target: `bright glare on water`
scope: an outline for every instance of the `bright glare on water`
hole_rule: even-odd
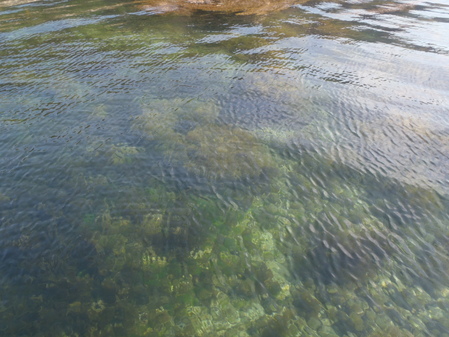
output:
[[[449,4],[444,0],[350,0],[346,1],[284,0],[0,0],[0,336],[11,337],[216,337],[449,337]]]

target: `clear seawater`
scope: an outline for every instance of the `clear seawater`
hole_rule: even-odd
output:
[[[140,2],[113,0],[0,0],[0,337],[190,336],[267,337],[319,336],[372,337],[449,337],[449,5],[445,0],[359,1],[303,1],[283,10],[254,15],[202,11],[166,13],[144,10]]]

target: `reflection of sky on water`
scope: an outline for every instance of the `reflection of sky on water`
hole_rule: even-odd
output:
[[[4,0],[0,2],[0,7],[6,6],[4,7],[11,6],[15,6],[32,3],[35,2],[40,1],[42,0]]]
[[[377,13],[372,9],[367,10],[354,6],[344,6],[327,3],[316,6],[296,6],[311,15],[311,21],[324,17],[334,21],[347,21],[351,29],[365,33],[366,38],[377,30],[384,32],[384,38],[378,41],[366,42],[343,39],[339,40],[319,39],[315,36],[306,36],[299,38],[282,39],[273,44],[287,55],[290,61],[303,67],[301,71],[313,83],[317,83],[331,98],[329,105],[335,119],[330,128],[339,141],[339,150],[332,150],[341,160],[374,172],[382,172],[407,181],[447,189],[449,183],[445,168],[449,164],[448,157],[449,123],[447,115],[449,84],[449,66],[445,66],[449,49],[449,36],[446,32],[447,24],[441,17],[445,9],[444,4],[432,3],[406,2],[410,6],[394,12],[394,6],[385,6]],[[305,22],[289,20],[289,24],[301,26]],[[335,144],[328,144],[333,148]]]
[[[434,21],[432,22],[423,22],[417,26],[413,26],[413,19],[409,19],[404,23],[405,29],[397,33],[398,36],[405,41],[434,49],[437,52],[445,53],[449,53],[449,35],[446,31],[447,27],[447,23]]]
[[[316,6],[310,7],[302,5],[297,7],[309,13],[315,14],[332,19],[358,23],[354,29],[370,29],[389,32],[390,36],[404,43],[425,48],[430,48],[435,51],[447,53],[449,50],[449,36],[447,33],[448,5],[442,2],[405,1],[401,4],[391,4],[388,6],[379,6],[378,9],[364,9],[357,6],[348,7],[332,3],[323,3]]]
[[[283,60],[285,68],[299,69],[295,75],[285,73],[292,81],[295,77],[305,84],[297,95],[288,97],[285,104],[290,107],[297,105],[297,109],[301,109],[296,100],[300,95],[311,100],[313,96],[317,96],[315,84],[319,89],[319,93],[326,103],[321,103],[332,113],[331,126],[322,125],[323,130],[329,130],[334,136],[330,142],[314,139],[309,140],[316,141],[346,163],[377,173],[387,174],[411,183],[418,183],[444,189],[448,187],[447,173],[445,169],[449,163],[447,155],[449,135],[447,114],[449,85],[447,81],[449,77],[449,69],[441,67],[447,60],[446,55],[425,51],[405,49],[400,46],[380,42],[376,43],[325,39],[314,36],[307,36],[298,38],[285,38],[271,44],[269,48],[284,56]],[[295,117],[288,118],[283,128],[293,130],[297,127]],[[304,137],[300,131],[291,133],[292,141]],[[265,103],[268,109],[275,109],[269,103]],[[251,122],[261,125],[256,118]],[[311,119],[302,121],[308,124]]]

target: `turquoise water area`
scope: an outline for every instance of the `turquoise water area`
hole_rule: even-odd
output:
[[[273,337],[313,336],[328,337],[449,337],[449,5],[444,1],[312,1],[293,4],[290,8],[257,15],[203,11],[171,12],[144,10],[141,2],[108,0],[1,0],[0,5],[0,335],[7,337],[186,336]]]

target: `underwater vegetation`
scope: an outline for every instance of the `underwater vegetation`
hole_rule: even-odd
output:
[[[449,296],[447,285],[449,269],[447,217],[448,199],[435,191],[364,173],[314,151],[312,145],[292,150],[290,141],[300,134],[306,139],[314,130],[315,117],[305,104],[294,115],[303,122],[296,133],[284,134],[282,129],[257,127],[227,119],[220,104],[214,99],[194,99],[180,94],[173,97],[139,99],[136,104],[142,113],[129,121],[129,141],[108,141],[95,136],[61,180],[22,181],[19,185],[5,184],[0,195],[1,218],[5,235],[0,247],[1,271],[0,326],[4,336],[240,336],[244,337],[295,336],[447,336]],[[283,82],[276,84],[285,88],[283,92],[270,90],[265,76],[246,78],[247,89],[275,101],[282,101],[282,111],[290,111],[295,104],[295,88]],[[108,107],[97,106],[91,120],[107,117]],[[18,212],[22,199],[26,199],[30,213]],[[33,202],[41,195],[48,196],[38,206]],[[63,208],[58,207],[60,199],[71,201]]]
[[[240,178],[250,176],[257,176],[263,174],[270,169],[274,171],[274,160],[271,156],[269,150],[259,143],[251,134],[244,130],[239,128],[216,125],[210,125],[197,128],[189,132],[186,136],[187,150],[189,154],[189,159],[186,166],[195,172],[222,177],[229,176],[233,178]]]
[[[1,273],[0,328],[4,336],[240,336],[244,337],[297,336],[446,336],[448,329],[449,290],[447,284],[449,269],[447,216],[448,198],[431,189],[402,183],[391,178],[367,174],[315,151],[312,145],[292,149],[290,140],[313,133],[316,114],[326,116],[324,109],[308,110],[305,102],[294,114],[302,123],[297,133],[284,134],[282,128],[253,127],[241,116],[223,117],[223,106],[213,99],[194,99],[183,93],[170,97],[136,99],[140,115],[129,119],[129,134],[119,141],[93,137],[80,156],[72,160],[64,178],[47,170],[43,178],[36,182],[25,176],[19,185],[10,183],[1,188],[0,201],[3,239],[0,248]],[[285,91],[270,90],[263,75],[246,78],[247,89],[281,104],[285,117],[295,104],[295,88],[283,82],[276,83]],[[103,119],[109,112],[107,107],[97,106],[91,120]],[[30,212],[20,212],[24,199]],[[39,205],[34,204],[42,195],[46,196]],[[70,201],[61,208],[60,199]],[[233,120],[242,117],[241,124]]]
[[[331,132],[326,133],[327,121],[338,117],[327,107],[330,100],[320,69],[309,66],[306,49],[311,48],[310,58],[328,56],[312,48],[318,39],[340,38],[357,47],[374,38],[351,20],[326,19],[318,10],[331,14],[342,8],[368,8],[369,15],[406,13],[411,7],[395,6],[392,2],[372,1],[370,5],[339,1],[340,5],[315,1],[161,1],[129,2],[124,10],[120,1],[88,1],[86,6],[106,17],[107,24],[87,23],[76,17],[83,1],[57,2],[61,9],[52,11],[46,0],[21,11],[2,14],[2,32],[31,24],[38,25],[51,19],[67,28],[53,32],[52,25],[38,27],[45,31],[11,39],[11,46],[0,53],[9,57],[8,69],[13,69],[20,53],[40,51],[45,66],[21,63],[23,69],[4,71],[14,85],[22,82],[28,92],[14,91],[7,99],[7,106],[18,110],[6,117],[21,131],[11,137],[31,152],[19,158],[20,149],[12,148],[13,165],[4,158],[0,196],[0,335],[26,337],[97,337],[101,336],[152,337],[302,337],[449,336],[449,261],[448,196],[434,189],[361,170],[326,154],[321,145],[337,141]],[[417,119],[395,118],[401,134],[425,138],[434,128]],[[257,16],[249,25],[241,16],[213,14],[222,12],[246,15],[266,14],[299,3],[293,15],[277,12],[278,19]],[[447,135],[443,129],[433,139],[439,151],[447,150]],[[388,137],[376,138],[377,130],[367,123],[359,131],[382,143]],[[135,5],[147,7],[151,14],[174,13],[173,17],[136,14]],[[45,125],[40,135],[28,123]],[[196,13],[198,22],[177,15]],[[130,9],[124,22],[117,13]]]
[[[83,208],[84,215],[78,220],[77,239],[65,249],[65,254],[51,257],[36,252],[47,249],[38,242],[58,242],[65,246],[74,230],[66,232],[55,223],[54,240],[46,241],[34,236],[24,228],[12,235],[11,245],[2,247],[2,333],[6,335],[37,336],[304,336],[444,336],[448,325],[446,311],[449,299],[449,290],[441,281],[429,287],[403,271],[401,265],[404,250],[414,250],[418,256],[424,247],[401,242],[399,238],[412,221],[421,221],[433,204],[442,212],[448,201],[433,193],[384,179],[378,189],[368,189],[366,177],[347,167],[320,159],[312,154],[303,154],[300,161],[269,150],[269,165],[277,167],[276,174],[271,175],[264,189],[221,197],[227,187],[220,187],[215,193],[198,190],[179,190],[156,179],[146,179],[144,185],[130,190],[113,200],[104,200]],[[163,134],[158,135],[155,128],[148,141],[157,143],[163,154],[170,157],[173,146],[186,147],[184,161],[173,162],[209,179],[225,179],[237,182],[252,173],[245,166],[231,169],[214,166],[224,155],[211,149],[197,150],[200,145],[217,137],[219,146],[224,136],[238,143],[232,148],[239,153],[239,141],[251,149],[264,148],[250,132],[221,125],[210,119],[198,125],[194,123],[181,131],[176,128],[178,120],[173,114],[170,129],[182,140],[166,147]],[[141,158],[134,157],[146,147],[137,149],[122,144],[99,153],[113,167],[133,166]],[[100,177],[79,177],[94,190],[102,191],[110,182]],[[409,206],[417,211],[394,226],[384,219],[400,213],[406,216]],[[42,219],[55,218],[50,204],[39,206]],[[426,224],[429,234],[443,230],[432,218]],[[439,249],[443,268],[449,272],[447,253]],[[130,154],[131,161],[114,159],[117,152]],[[220,173],[215,176],[188,166],[194,165]],[[225,147],[222,151],[234,161],[237,156]],[[192,156],[195,150],[205,155],[203,161]],[[141,130],[148,132],[152,125],[149,118]],[[380,192],[390,190],[393,198],[387,200]],[[0,203],[14,202],[4,193]],[[412,272],[419,272],[419,265],[408,265]],[[382,207],[383,212],[375,213],[372,207]],[[269,166],[260,160],[254,167]],[[74,220],[59,218],[60,223]],[[447,276],[434,274],[441,280]],[[443,242],[434,236],[434,243]]]
[[[187,101],[183,99],[165,100],[158,99],[150,102],[141,117],[136,120],[135,124],[137,129],[143,131],[146,138],[155,143],[155,147],[163,152],[165,157],[172,161],[182,163],[185,168],[194,174],[201,175],[213,179],[240,179],[258,177],[271,174],[276,171],[275,161],[268,147],[260,143],[254,135],[244,129],[223,124],[218,121],[219,109],[213,102]]]

